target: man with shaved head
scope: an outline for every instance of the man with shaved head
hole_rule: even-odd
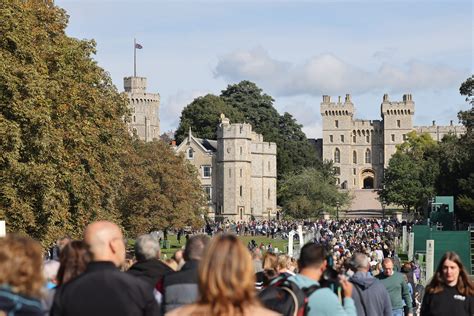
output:
[[[93,260],[88,265],[86,270],[83,274],[58,288],[55,297],[51,315],[65,315],[69,316],[84,315],[159,315],[159,308],[149,287],[145,282],[128,274],[120,272],[119,267],[125,262],[125,246],[121,230],[116,224],[105,221],[99,221],[91,224],[85,229],[84,239],[89,248]]]

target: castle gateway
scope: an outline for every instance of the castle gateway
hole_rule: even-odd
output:
[[[333,161],[338,183],[342,189],[360,190],[365,189],[381,189],[384,169],[388,167],[388,162],[396,150],[396,145],[403,143],[406,139],[406,135],[413,130],[419,133],[428,133],[434,140],[439,141],[449,132],[457,136],[465,133],[465,127],[451,124],[447,126],[437,126],[433,120],[433,126],[413,126],[413,118],[415,111],[415,105],[411,94],[405,94],[402,101],[390,101],[388,95],[384,95],[380,110],[382,120],[363,120],[354,118],[355,108],[350,95],[347,94],[343,103],[340,96],[337,102],[331,102],[331,97],[324,94],[320,109],[323,125],[323,159]]]

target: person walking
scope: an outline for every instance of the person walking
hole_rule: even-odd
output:
[[[147,283],[129,274],[121,272],[118,268],[124,263],[126,250],[122,233],[119,227],[111,222],[99,221],[90,224],[86,229],[84,235],[84,240],[87,245],[92,256],[92,261],[88,264],[85,272],[78,277],[64,284],[57,289],[51,313],[52,316],[109,315],[123,316],[128,315],[159,315],[159,307]]]
[[[207,235],[202,234],[190,237],[187,241],[183,255],[185,262],[181,270],[164,276],[161,283],[160,281],[155,288],[162,294],[162,309],[165,313],[170,311],[183,305],[196,302],[198,298],[198,264],[202,258],[207,245],[210,239]]]
[[[141,279],[149,284],[151,289],[153,290],[158,281],[162,279],[164,275],[174,272],[169,266],[159,260],[161,255],[159,241],[149,234],[137,237],[134,248],[137,262],[131,266],[127,273],[128,273]]]
[[[196,303],[184,306],[173,310],[165,315],[174,316],[203,315],[216,316],[224,315],[233,316],[251,316],[255,315],[262,316],[276,316],[279,315],[261,306],[256,296],[256,291],[254,285],[255,279],[254,268],[252,262],[250,253],[236,236],[229,234],[222,234],[213,238],[202,260],[199,265],[199,290],[200,296]]]
[[[442,257],[435,273],[429,284],[427,285],[421,308],[421,316],[449,316],[453,315],[460,316],[470,316],[474,315],[474,285],[469,276],[458,254],[454,252],[447,252]]]
[[[351,265],[355,272],[355,274],[349,279],[353,285],[352,297],[354,300],[357,311],[357,315],[362,316],[392,316],[392,308],[389,294],[383,284],[369,273],[370,263],[368,256],[362,253],[356,253],[352,256]]]
[[[354,300],[351,298],[353,285],[347,280],[342,278],[340,281],[343,289],[343,297],[344,306],[341,305],[338,298],[330,288],[321,288],[313,292],[309,297],[309,316],[315,315],[322,316],[356,316],[356,308],[354,304]],[[320,286],[319,282],[323,274],[327,267],[327,263],[326,259],[327,255],[323,246],[312,243],[307,243],[301,250],[298,262],[299,273],[287,279],[296,283],[301,289],[310,287],[314,285]]]
[[[404,302],[407,307],[408,312],[407,316],[413,316],[413,309],[412,300],[409,291],[407,283],[403,274],[399,272],[394,271],[394,264],[391,258],[385,258],[382,263],[383,272],[376,276],[380,280],[387,290],[389,294],[392,307],[392,316],[404,316]]]

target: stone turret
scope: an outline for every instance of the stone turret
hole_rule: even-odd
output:
[[[158,93],[146,93],[147,83],[147,79],[144,77],[124,77],[124,89],[129,99],[131,111],[131,121],[129,125],[130,132],[137,135],[141,140],[147,141],[151,141],[154,139],[159,139],[160,133],[160,121],[159,117],[160,97]]]

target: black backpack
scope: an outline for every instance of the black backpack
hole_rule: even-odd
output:
[[[289,280],[287,275],[279,279],[259,293],[259,298],[265,307],[286,316],[303,316],[308,314],[309,310],[308,301],[309,303],[309,296],[315,291],[321,287],[317,285],[314,285],[307,288],[299,288],[297,284]]]

